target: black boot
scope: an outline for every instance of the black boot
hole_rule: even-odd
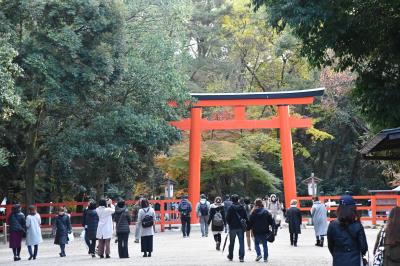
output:
[[[325,238],[321,237],[320,245],[318,246],[323,247],[324,245],[324,239]]]
[[[320,242],[321,243],[319,239],[317,239],[316,242],[315,246],[320,246]]]
[[[216,244],[216,250],[218,250],[219,252],[220,248],[220,244],[222,243],[218,242]]]

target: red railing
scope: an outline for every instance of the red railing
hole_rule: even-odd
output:
[[[52,211],[56,208],[65,206],[68,210],[68,214],[70,215],[73,227],[82,227],[82,217],[84,208],[89,204],[86,202],[62,202],[60,203],[38,203],[34,204],[37,208],[38,212],[41,216],[42,220],[42,228],[46,228],[51,227],[51,219],[58,215]],[[160,226],[162,231],[164,231],[166,225],[180,224],[180,215],[177,209],[177,203],[179,203],[179,200],[149,200],[155,210],[156,214],[156,219],[155,224]],[[0,215],[0,225],[7,221],[9,216],[11,213],[12,205],[0,205],[2,207],[6,209],[5,215]],[[126,205],[129,207],[133,206],[137,201],[125,201]],[[20,207],[25,208],[24,203]],[[80,221],[80,223],[76,223],[76,221]]]
[[[394,206],[400,206],[400,195],[370,195],[368,196],[353,196],[356,202],[357,206],[357,210],[361,212],[361,221],[371,221],[373,225],[376,225],[377,221],[384,221],[388,219],[386,213],[390,211]],[[297,197],[298,203],[299,201],[300,210],[304,213],[309,215],[310,213],[312,202],[312,197],[311,196],[307,197]],[[319,196],[319,200],[325,203],[327,207],[329,213],[337,211],[337,205],[331,206],[326,203],[330,202],[334,202],[339,203],[340,196]],[[383,204],[377,202],[386,200],[390,200],[392,202]],[[328,217],[328,220],[332,220],[336,218],[333,217]],[[306,220],[309,218],[305,218],[302,220]],[[302,206],[307,205],[307,208]],[[367,213],[367,215],[363,214]]]
[[[380,216],[379,211],[390,211],[395,205],[400,206],[400,195],[374,195],[372,196],[353,196],[357,203],[357,209],[362,212],[366,212],[370,215],[360,217],[362,221],[372,221],[372,224],[376,224],[377,221],[382,221],[387,220],[387,216],[384,214]],[[87,202],[63,202],[59,203],[41,203],[33,204],[37,207],[42,219],[42,228],[51,227],[51,219],[55,217],[58,214],[53,212],[54,208],[64,206],[68,208],[71,218],[73,227],[81,227],[82,225],[81,221],[83,210],[87,205]],[[150,202],[156,210],[156,219],[155,224],[160,225],[162,231],[164,231],[166,225],[180,224],[180,215],[177,209],[177,204],[180,200],[150,200]],[[306,214],[306,216],[310,214],[312,203],[312,197],[297,197],[301,211]],[[5,215],[0,215],[0,230],[2,229],[2,225],[7,221],[11,211],[12,205],[2,205],[1,207],[7,209]],[[341,196],[320,196],[320,201],[325,203],[330,201],[334,201],[338,202]],[[391,200],[395,204],[383,205],[376,203],[381,200]],[[327,208],[328,212],[333,212],[337,210],[337,206],[328,206]],[[134,205],[137,201],[125,201],[129,208]],[[332,217],[327,218],[330,220],[335,219]],[[303,219],[307,221],[308,217]],[[26,206],[22,205],[22,209]],[[80,224],[76,222],[80,220]],[[369,199],[370,204],[367,203]]]

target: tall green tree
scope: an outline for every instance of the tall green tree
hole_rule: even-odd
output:
[[[354,102],[360,107],[361,113],[378,129],[389,127],[396,127],[400,125],[400,114],[397,110],[400,97],[400,53],[398,36],[400,31],[400,1],[377,1],[373,0],[361,1],[308,1],[286,0],[253,0],[255,9],[265,6],[268,19],[271,25],[280,31],[289,26],[295,35],[302,41],[301,51],[314,66],[332,66],[339,70],[351,69],[358,74],[352,94]]]
[[[9,134],[4,140],[13,146],[11,151],[15,156],[13,167],[8,168],[3,174],[14,179],[22,178],[24,181],[27,204],[33,203],[35,196],[35,180],[39,163],[45,160],[49,160],[49,144],[62,133],[66,126],[83,105],[87,104],[87,96],[95,90],[116,82],[119,78],[123,65],[121,61],[122,52],[124,21],[124,14],[121,1],[113,1],[101,0],[89,1],[75,0],[66,2],[62,1],[17,1],[0,1],[0,15],[1,19],[0,32],[9,34],[12,47],[19,53],[14,61],[23,69],[24,75],[16,80],[15,84],[21,92],[21,105],[29,113],[22,119],[15,116],[8,122]]]
[[[10,45],[8,36],[4,35],[5,36],[0,36],[0,132],[4,132],[3,124],[10,119],[12,115],[14,115],[18,107],[20,102],[20,98],[16,90],[15,85],[15,78],[21,75],[21,70],[18,65],[13,62],[14,59],[17,55],[17,51]],[[1,143],[0,150],[0,167],[8,165],[8,158],[10,155],[9,151],[4,147],[5,143]]]

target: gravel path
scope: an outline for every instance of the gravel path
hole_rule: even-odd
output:
[[[226,258],[227,252],[227,247],[224,253],[215,251],[215,247],[213,237],[203,238],[200,237],[200,232],[196,231],[192,232],[191,237],[183,239],[178,230],[174,230],[163,233],[156,233],[154,241],[154,250],[153,257],[149,258],[141,258],[140,245],[133,242],[134,238],[132,234],[130,235],[129,244],[130,259],[118,259],[117,245],[112,242],[111,249],[111,259],[93,259],[87,255],[87,249],[83,241],[78,238],[72,243],[66,246],[66,251],[67,257],[63,258],[58,257],[59,250],[57,245],[53,245],[52,239],[47,239],[39,247],[39,253],[37,261],[27,261],[28,253],[24,245],[21,254],[22,260],[18,262],[12,261],[12,252],[5,244],[0,244],[0,265],[31,265],[50,266],[67,265],[71,266],[108,265],[118,266],[127,265],[211,265],[261,265],[266,263],[260,262],[256,263],[254,260],[256,256],[254,250],[246,252],[244,263],[239,263],[237,256],[238,252],[236,247],[234,255],[235,257],[233,262],[229,262]],[[289,243],[289,238],[287,229],[283,229],[279,231],[277,239],[274,243],[269,245],[269,262],[265,265],[306,266],[310,266],[331,265],[331,257],[327,248],[314,247],[314,233],[313,229],[304,229],[299,237],[298,248],[291,247]],[[375,229],[365,229],[371,250],[374,243],[377,232]]]

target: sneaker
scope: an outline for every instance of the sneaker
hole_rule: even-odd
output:
[[[137,239],[133,242],[135,243],[139,243],[139,240]]]
[[[230,257],[228,254],[227,259],[230,261],[234,260],[233,259],[233,257]]]
[[[262,258],[262,256],[260,255],[256,257],[255,261],[260,261]]]
[[[110,257],[110,255],[106,254],[106,259],[109,259]]]
[[[268,262],[268,259],[264,259],[264,262]]]
[[[241,262],[244,262],[244,258],[239,258],[240,263]]]

